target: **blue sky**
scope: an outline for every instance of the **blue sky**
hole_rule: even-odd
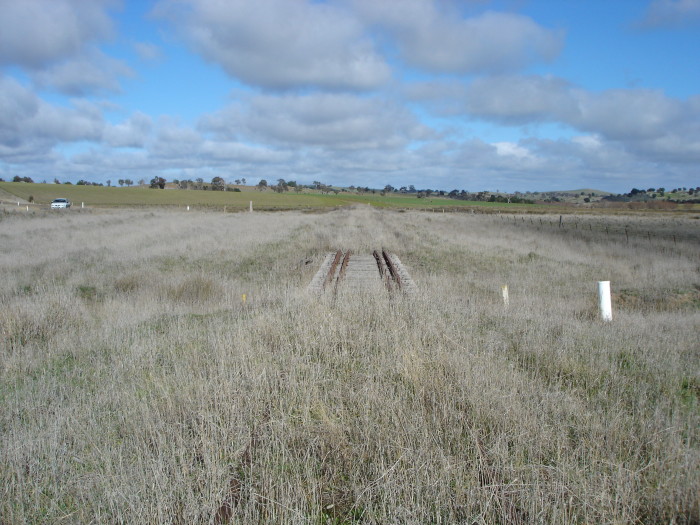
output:
[[[700,181],[700,0],[533,1],[521,0],[255,0],[0,0],[0,177],[29,176],[36,181],[119,180],[203,178],[290,180],[376,187],[414,185],[419,188],[518,191],[593,188],[620,193],[635,187],[696,187]]]

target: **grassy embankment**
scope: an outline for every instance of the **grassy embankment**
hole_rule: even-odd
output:
[[[0,515],[3,523],[224,523],[230,516],[235,523],[697,523],[700,518],[700,358],[697,341],[700,319],[697,221],[686,219],[623,219],[638,230],[659,229],[652,241],[587,228],[583,217],[579,228],[567,230],[485,215],[401,213],[364,207],[321,214],[186,214],[169,211],[106,210],[99,214],[1,215],[0,362]],[[309,296],[304,289],[327,251],[340,247],[361,254],[383,245],[400,256],[420,288],[414,299],[389,298],[384,291],[361,297],[347,289],[338,298]],[[595,280],[611,279],[614,293],[614,322],[602,323],[596,316]],[[510,308],[500,302],[500,285],[510,284]]]

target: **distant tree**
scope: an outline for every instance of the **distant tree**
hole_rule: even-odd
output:
[[[287,186],[291,188],[296,188],[297,186],[297,182],[295,181],[287,181]]]
[[[54,180],[54,184],[60,184],[60,182],[56,177]]]
[[[591,199],[589,197],[585,197],[584,200],[585,203],[590,203]]]
[[[395,189],[392,185],[388,184],[384,187],[384,192],[389,192],[389,193],[394,191]]]
[[[226,186],[225,182],[223,178],[217,176],[213,178],[211,182],[213,192],[214,191],[224,191],[226,187]]]
[[[134,184],[133,180],[129,179],[126,179],[125,181],[125,185],[129,186],[129,187],[133,185]],[[141,184],[143,184],[143,181],[141,181]]]
[[[282,178],[280,178],[277,185],[279,189],[278,188],[277,192],[280,193],[284,191],[288,191],[288,185],[286,181]]]
[[[241,184],[244,185],[246,184],[246,179],[244,178],[241,179]]]
[[[33,179],[27,176],[23,177],[16,176],[13,178],[13,182],[19,182],[32,183],[34,182]]]
[[[261,179],[257,185],[257,189],[260,191],[262,191],[269,186],[266,180],[265,179]]]
[[[415,193],[416,191],[416,189],[414,185],[409,185],[408,192],[411,193]]]
[[[125,182],[124,179],[120,179],[117,181],[120,187],[124,185]]]
[[[111,181],[109,178],[106,182],[108,187],[111,187]]]
[[[157,176],[150,180],[150,186],[148,186],[152,189],[163,189],[165,188],[166,180],[165,178]]]
[[[235,181],[234,181],[236,185],[240,185],[241,183],[241,179],[235,179]]]
[[[145,185],[145,179],[140,179],[138,182],[139,185],[141,186]]]

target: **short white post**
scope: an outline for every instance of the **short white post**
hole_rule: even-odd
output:
[[[190,207],[191,206],[187,205],[187,211],[190,211]]]
[[[81,202],[81,208],[84,208],[84,202]]]
[[[509,307],[509,295],[508,286],[509,285],[505,284],[501,286],[502,296],[503,302],[505,307]]]
[[[253,213],[253,204],[252,199],[249,203],[249,212]]]
[[[600,281],[597,283],[598,289],[599,307],[602,320],[607,321],[611,321],[612,319],[611,293],[610,288],[610,281]]]
[[[18,208],[20,206],[20,202],[18,200],[17,204]]]
[[[26,211],[29,211],[29,207],[27,204],[26,209]]]

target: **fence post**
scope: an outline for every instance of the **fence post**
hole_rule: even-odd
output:
[[[612,319],[611,295],[610,288],[610,281],[599,281],[597,284],[598,288],[599,308],[601,317],[603,321],[611,321]]]
[[[509,307],[509,295],[508,286],[509,285],[505,284],[501,286],[502,296],[503,302],[505,307]]]

